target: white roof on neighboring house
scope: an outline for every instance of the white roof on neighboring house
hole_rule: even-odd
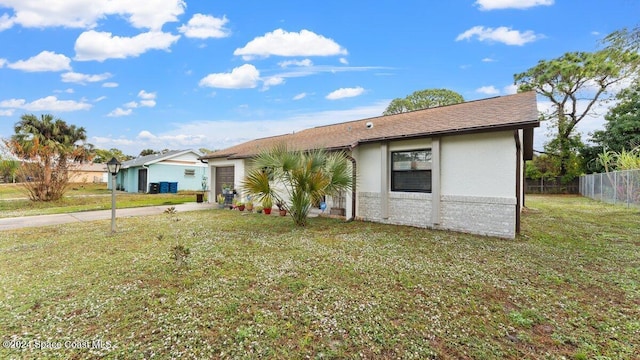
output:
[[[121,169],[132,168],[130,167],[147,166],[159,162],[163,161],[186,154],[193,153],[197,158],[203,155],[195,150],[189,149],[187,150],[174,150],[168,151],[164,153],[159,154],[155,154],[139,157],[135,159],[129,160],[122,163]]]

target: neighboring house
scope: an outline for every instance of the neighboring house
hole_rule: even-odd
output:
[[[513,238],[519,231],[523,197],[524,161],[533,156],[533,129],[539,125],[535,92],[523,93],[398,114],[317,127],[290,134],[254,140],[202,156],[209,163],[211,178],[210,188],[219,194],[222,183],[231,183],[241,193],[241,183],[251,164],[251,159],[262,150],[284,141],[291,149],[311,149],[344,150],[352,157],[357,181],[352,192],[327,201],[331,207],[343,207],[346,217],[378,222],[457,231],[509,238]]]
[[[98,163],[84,163],[80,164],[71,165],[69,169],[69,181],[73,183],[102,183],[107,182],[107,171],[106,164]]]
[[[149,184],[172,183],[177,183],[177,190],[202,190],[202,183],[207,177],[207,164],[201,162],[199,158],[202,154],[193,150],[175,150],[162,153],[139,157],[135,159],[123,162],[120,170],[117,175],[116,182],[116,189],[122,190],[132,193],[147,193],[152,190]],[[111,188],[111,180],[109,180],[109,188]]]

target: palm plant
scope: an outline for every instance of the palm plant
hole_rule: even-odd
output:
[[[91,158],[91,146],[85,144],[86,138],[85,128],[71,125],[60,119],[55,119],[51,114],[43,115],[39,118],[31,114],[24,114],[14,127],[15,133],[7,143],[12,152],[20,158],[25,160],[25,170],[29,176],[36,180],[25,185],[31,199],[45,201],[58,200],[63,195],[69,180],[68,175],[68,170],[71,163],[84,161]]]
[[[343,152],[328,152],[324,150],[299,151],[289,150],[283,143],[258,154],[254,160],[255,167],[249,171],[243,182],[243,188],[258,201],[266,199],[280,203],[292,217],[296,225],[303,226],[307,224],[307,217],[311,208],[312,204],[319,202],[324,195],[334,195],[341,191],[349,190],[352,185],[352,177],[350,165],[347,155]]]

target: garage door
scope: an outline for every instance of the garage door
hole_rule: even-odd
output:
[[[215,196],[222,193],[222,184],[228,184],[233,186],[234,182],[234,166],[230,166],[226,167],[216,167],[215,172],[216,176],[215,181]]]

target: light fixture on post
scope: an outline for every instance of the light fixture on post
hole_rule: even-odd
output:
[[[112,193],[112,201],[111,208],[112,206],[111,217],[111,231],[113,234],[116,230],[115,219],[115,209],[116,199],[115,195],[116,183],[116,176],[120,169],[121,164],[115,157],[111,157],[113,158],[107,162],[107,168],[109,173],[111,173],[112,179],[111,183]]]

